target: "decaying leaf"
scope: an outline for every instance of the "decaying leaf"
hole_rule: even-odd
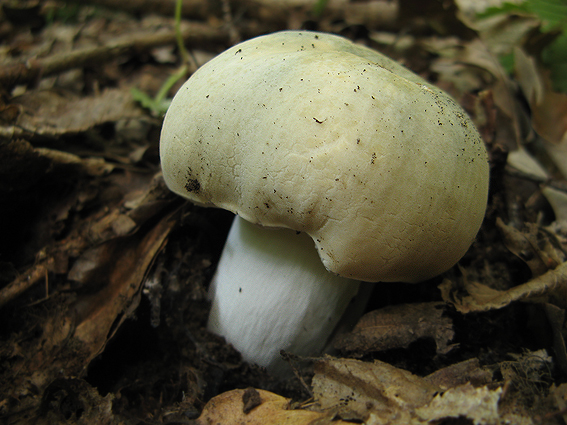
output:
[[[89,263],[89,270],[82,274],[82,286],[102,288],[93,294],[81,297],[77,302],[75,308],[78,323],[74,337],[88,345],[93,359],[99,353],[120,324],[137,305],[142,281],[155,256],[166,239],[175,222],[169,214],[147,234],[135,234],[130,237],[114,239],[103,245],[85,253]],[[81,264],[79,259],[76,264]]]
[[[515,62],[515,66],[518,82],[530,104],[539,104],[543,101],[544,95],[544,85],[543,78],[540,71],[537,66],[537,63],[534,57],[529,56],[524,49],[516,46],[513,50]]]
[[[476,387],[486,385],[492,382],[492,371],[485,367],[481,367],[478,358],[474,358],[454,364],[438,370],[423,378],[430,383],[438,387],[444,391],[451,388],[470,383]]]
[[[342,351],[357,355],[375,351],[381,351],[396,348],[407,348],[411,343],[423,338],[430,338],[434,340],[439,354],[445,354],[453,348],[449,343],[454,335],[451,318],[443,317],[444,303],[433,302],[431,303],[421,303],[390,306],[365,314],[350,333],[342,335],[336,340],[335,347]]]
[[[534,116],[533,119],[534,128],[549,142],[556,145],[564,142],[567,131],[567,94],[554,92],[550,87],[551,83],[548,78],[544,79],[545,89],[539,100],[535,99],[530,105],[533,109]],[[541,78],[544,78],[543,73]]]
[[[55,91],[31,92],[14,99],[14,103],[20,106],[22,112],[14,125],[0,126],[0,135],[32,138],[36,136],[40,136],[53,138],[68,134],[74,134],[85,131],[97,125],[107,122],[113,122],[126,118],[143,117],[143,111],[136,105],[127,89],[109,89],[97,96],[78,98],[72,94]]]
[[[445,278],[439,287],[444,300],[454,305],[456,309],[462,313],[485,311],[502,308],[515,301],[527,301],[540,302],[551,297],[558,303],[565,297],[553,297],[555,292],[561,293],[565,291],[567,286],[567,261],[556,268],[525,283],[504,291],[494,289],[478,282],[469,281],[465,275],[458,283]]]
[[[86,252],[76,264],[88,264],[80,275],[81,283],[87,292],[76,298],[56,294],[54,301],[57,307],[43,323],[39,324],[39,336],[30,340],[12,342],[10,353],[3,353],[2,357],[9,360],[15,366],[4,371],[0,376],[0,384],[7,393],[19,398],[23,406],[33,401],[23,396],[34,397],[42,393],[46,386],[64,372],[66,376],[79,376],[85,373],[90,361],[100,353],[121,324],[139,304],[142,281],[156,254],[162,246],[175,222],[170,213],[161,219],[155,226],[126,237],[116,238]]]
[[[50,383],[43,395],[39,411],[39,415],[28,422],[38,425],[70,422],[74,420],[80,423],[96,423],[101,425],[111,424],[117,422],[112,410],[112,402],[114,397],[111,393],[104,397],[100,396],[96,389],[92,387],[86,382],[80,379],[72,378],[68,379],[57,379]]]
[[[548,177],[548,173],[546,171],[525,148],[519,146],[519,148],[509,153],[507,159],[507,164],[523,173],[540,178],[545,181]]]
[[[432,423],[450,418],[466,418],[470,420],[476,425],[499,424],[500,420],[498,409],[498,404],[502,391],[501,387],[491,391],[486,387],[476,388],[469,384],[466,384],[462,386],[448,390],[441,394],[436,395],[434,399],[426,406],[416,409],[416,414],[421,420]]]
[[[558,411],[562,412],[562,416],[563,420],[567,423],[567,383],[563,383],[558,386],[553,385],[550,389],[550,397],[553,401],[556,406]]]
[[[412,425],[437,424],[449,419],[466,418],[465,423],[488,425],[493,424],[533,424],[529,418],[499,410],[499,403],[503,394],[502,387],[494,387],[487,371],[480,372],[486,376],[479,381],[477,387],[467,380],[463,381],[439,379],[440,375],[421,378],[408,372],[378,361],[367,363],[351,359],[336,359],[326,358],[316,364],[313,385],[315,399],[323,411],[335,411],[341,419],[359,421],[368,425]],[[478,360],[474,360],[455,367],[454,372],[467,370],[472,375],[482,370],[478,365]],[[444,382],[450,387],[434,385],[434,381]]]
[[[567,222],[567,193],[563,191],[554,188],[550,186],[542,187],[542,192],[552,206],[555,216],[557,222],[563,223]],[[555,234],[558,232],[554,232]]]
[[[557,363],[561,370],[565,373],[567,372],[567,349],[563,332],[566,314],[565,309],[561,308],[550,303],[544,303],[543,310],[544,311],[552,331],[553,343],[553,349]]]
[[[556,237],[551,233],[545,229],[533,223],[526,223],[526,229],[528,230],[523,232],[511,226],[507,225],[498,217],[496,224],[503,234],[505,246],[514,254],[524,261],[530,267],[533,276],[538,276],[544,273],[549,269],[553,269],[566,260],[566,257]]]
[[[385,420],[395,418],[400,411],[407,411],[429,403],[438,391],[438,387],[409,372],[379,361],[371,363],[350,359],[339,359],[325,358],[315,364],[315,375],[312,382],[314,397],[323,410],[336,410],[342,418],[365,420],[372,414]]]
[[[347,423],[341,420],[333,420],[333,414],[305,410],[291,409],[290,400],[268,391],[249,388],[229,391],[219,395],[210,400],[204,408],[201,415],[196,421],[197,425],[221,424],[226,425],[308,425],[312,424],[323,425],[341,425]],[[251,407],[248,401],[252,399],[256,400]]]

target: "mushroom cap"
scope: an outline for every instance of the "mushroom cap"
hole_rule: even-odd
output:
[[[471,120],[451,97],[392,60],[377,52],[334,35],[312,32],[285,31],[255,38],[232,47],[199,68],[178,91],[166,115],[162,129],[160,151],[164,179],[172,191],[200,205],[218,207],[232,211],[248,221],[264,226],[289,228],[310,234],[325,268],[341,276],[366,281],[422,281],[446,271],[462,257],[474,239],[483,219],[488,195],[488,163],[485,147]]]

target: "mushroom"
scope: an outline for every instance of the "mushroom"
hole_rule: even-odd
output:
[[[223,208],[237,214],[211,285],[212,304],[208,327],[239,349],[244,359],[278,371],[280,348],[308,356],[320,352],[358,288],[358,282],[420,282],[445,272],[462,257],[476,236],[486,209],[488,186],[488,161],[483,142],[469,117],[450,96],[392,60],[375,51],[335,35],[304,31],[285,31],[254,38],[230,48],[197,70],[176,94],[163,123],[160,151],[164,179],[171,190],[199,205]]]

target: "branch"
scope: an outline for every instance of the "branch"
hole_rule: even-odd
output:
[[[43,279],[46,279],[52,259],[48,261],[36,264],[25,274],[20,276],[9,284],[0,290],[0,308]]]
[[[382,28],[395,25],[398,16],[399,4],[398,0],[369,0],[361,2],[346,0],[329,0],[326,5],[320,18],[324,18],[328,20],[344,20],[348,22],[374,27],[378,26]],[[292,12],[303,11],[309,14],[315,7],[317,0],[226,0],[234,14],[242,13],[251,18],[259,20],[266,24],[271,24],[273,30],[274,26],[281,29],[286,28]],[[89,4],[116,10],[126,11],[130,13],[153,13],[165,16],[174,16],[175,4],[176,0],[66,0],[69,2],[83,5]],[[182,0],[182,16],[187,19],[205,20],[214,15],[222,19],[223,9],[222,0]]]
[[[135,54],[161,45],[174,44],[176,40],[175,31],[173,29],[157,33],[143,33],[131,34],[113,40],[101,46],[90,47],[53,55],[43,58],[34,59],[5,66],[0,69],[0,85],[6,89],[19,84],[34,82],[41,78],[57,74],[71,69],[93,64],[99,65],[124,54]],[[201,23],[194,22],[182,27],[182,33],[184,41],[189,44],[212,43],[229,43],[228,32],[222,28],[217,28]]]

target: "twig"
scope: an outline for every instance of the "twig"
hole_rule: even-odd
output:
[[[177,0],[122,0],[118,1],[114,0],[66,0],[67,3],[73,3],[83,5],[93,5],[115,10],[120,10],[132,13],[137,13],[142,12],[145,14],[155,13],[165,16],[174,16]],[[205,19],[213,15],[219,10],[216,2],[199,0],[182,0],[183,17],[193,19]]]
[[[335,0],[327,2],[319,17],[332,21],[338,19],[353,22],[371,27],[388,27],[395,26],[399,9],[399,2],[395,0],[382,1],[378,0],[366,1]],[[235,14],[245,13],[247,17],[261,21],[271,28],[282,28],[287,25],[291,12],[302,10],[310,13],[316,4],[317,0],[296,0],[292,1],[272,0],[225,0]],[[82,5],[89,4],[132,13],[153,13],[165,16],[174,16],[176,0],[67,0],[68,2],[77,3]],[[183,16],[187,19],[205,20],[215,16],[222,19],[224,12],[223,8],[218,8],[218,2],[198,0],[182,0]]]
[[[91,64],[99,64],[107,62],[120,55],[144,51],[157,46],[176,43],[176,35],[174,29],[157,33],[145,33],[132,34],[118,38],[101,46],[85,48],[41,58],[6,66],[0,69],[0,85],[7,89],[18,84],[30,83],[42,77],[53,75],[75,68]],[[195,22],[184,26],[182,30],[183,39],[190,44],[196,44],[205,42],[222,43],[229,43],[229,37],[226,30]]]
[[[20,276],[0,290],[0,308],[2,307],[12,300],[43,279],[45,279],[49,270],[52,259],[35,265],[25,274]]]

